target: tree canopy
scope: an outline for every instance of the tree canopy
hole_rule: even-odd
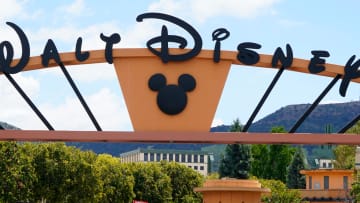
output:
[[[287,169],[290,164],[292,160],[295,150],[294,148],[284,144],[274,144],[269,146],[269,150],[268,161],[266,165],[266,170],[265,179],[269,179],[279,180],[286,184],[286,178],[288,170]],[[274,133],[282,133],[286,132],[284,128],[280,126],[277,126],[272,128],[271,132]]]
[[[335,168],[344,169],[353,169],[355,166],[355,162],[356,146],[352,145],[337,145],[333,151],[335,158],[334,166]],[[347,131],[346,133],[353,134],[360,134],[360,122],[358,122],[348,130]]]
[[[222,159],[220,165],[219,169],[219,173],[220,177],[226,177],[242,179],[247,179],[249,178],[251,155],[251,150],[249,145],[241,144],[228,144],[225,150],[225,154]],[[235,119],[229,130],[232,132],[240,132],[242,127],[241,126],[239,119]]]
[[[300,171],[305,169],[305,166],[303,150],[299,147],[298,147],[292,160],[288,170],[287,179],[287,187],[291,189],[305,189],[306,185],[306,180],[304,175],[299,173],[301,172]]]
[[[121,163],[119,158],[104,154],[98,155],[90,151],[82,151],[74,147],[69,147],[62,143],[30,143],[0,142],[0,202],[52,202],[56,203],[77,202],[106,202],[130,203],[135,199],[151,202],[167,203],[188,202],[201,202],[201,196],[193,191],[193,187],[201,187],[203,180],[202,175],[189,168],[174,162],[172,163],[165,162],[159,163]]]
[[[261,197],[262,202],[267,202],[286,203],[300,203],[302,198],[301,197],[300,192],[297,190],[292,189],[288,189],[284,183],[282,181],[278,180],[267,180],[261,179],[260,182],[263,188],[269,188],[271,191],[271,193],[262,195],[262,199]]]

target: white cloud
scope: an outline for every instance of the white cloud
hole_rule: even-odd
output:
[[[94,106],[94,113],[97,117],[102,128],[106,130],[132,130],[131,124],[128,112],[122,95],[118,95],[112,92],[108,89],[104,88],[97,93],[89,97],[89,105]]]
[[[109,89],[105,88],[93,94],[89,95],[83,95],[86,101],[103,130],[132,130],[132,128],[128,113],[122,95],[118,95],[112,92]],[[0,81],[1,88],[0,89],[0,105],[3,107],[0,116],[0,121],[3,121],[25,130],[46,130],[45,126],[15,89],[4,76],[1,76]],[[57,130],[96,130],[79,101],[75,96],[70,98],[65,98],[57,104],[42,103],[44,104],[34,103],[53,127]],[[18,83],[23,89],[33,102],[35,102],[40,90],[40,85],[38,81],[31,77],[26,77],[21,74],[12,75]]]
[[[161,0],[155,3],[154,3],[149,6],[149,10],[152,11],[164,12],[172,14],[176,14],[189,15],[200,22],[219,16],[225,17],[226,16],[238,18],[252,18],[256,17],[260,15],[272,15],[277,12],[272,8],[275,3],[279,2],[279,0],[229,0],[225,1],[217,0],[184,0],[180,1],[170,0]]]
[[[65,10],[67,14],[74,15],[81,15],[84,11],[86,9],[85,4],[83,0],[75,0],[73,3],[66,7],[64,7],[64,11]]]
[[[157,36],[161,33],[160,32],[161,27],[157,24],[155,22],[149,21],[143,21],[145,22],[140,22],[135,24],[131,27],[128,29],[124,31],[121,44],[121,47],[133,48],[140,47],[145,47],[146,45],[146,41],[153,37]]]
[[[37,18],[41,16],[42,12],[41,10],[31,10],[27,9],[27,6],[28,0],[9,0],[1,2],[0,11],[0,21],[3,22],[9,20],[13,21],[16,18],[30,20],[36,20]]]
[[[282,19],[284,20],[280,20],[279,23],[281,25],[288,27],[293,27],[302,26],[306,25],[306,23],[301,21],[290,20]]]
[[[23,7],[24,1],[8,0],[10,1],[3,2],[1,3],[0,10],[0,21],[3,21],[7,19],[10,19],[19,15],[23,12]]]
[[[37,97],[40,89],[40,85],[39,83],[35,78],[31,77],[27,77],[22,74],[23,73],[19,73],[17,74],[13,74],[11,75],[17,83],[26,93],[29,97]],[[19,95],[16,90],[6,78],[4,75],[1,75],[0,82],[0,87],[1,85],[0,92],[0,98],[2,98],[0,101],[5,101],[9,98],[13,97],[17,97]]]
[[[113,64],[101,63],[97,64],[90,64],[78,66],[68,66],[67,69],[71,74],[72,77],[77,81],[86,82],[88,83],[101,80],[117,80],[117,76]],[[56,71],[57,75],[61,71]]]
[[[130,120],[125,103],[121,97],[112,92],[108,89],[105,88],[91,95],[83,95],[89,107],[103,130],[132,130]],[[77,98],[71,97],[73,98],[66,98],[64,103],[56,106],[51,104],[42,105],[41,108],[46,116],[53,125],[56,130],[96,130],[93,124]]]
[[[85,28],[70,26],[59,27],[54,29],[50,28],[42,28],[35,32],[29,34],[29,38],[37,43],[32,43],[31,55],[41,55],[48,39],[51,38],[57,46],[59,52],[61,53],[75,50],[76,41],[78,37],[82,37],[82,51],[91,50],[105,50],[105,43],[100,38],[100,33],[109,36],[114,33],[119,33],[121,37],[121,41],[117,44],[114,45],[114,48],[145,47],[145,41],[149,39],[149,36],[153,36],[158,35],[159,30],[155,27],[153,22],[147,22],[134,24],[131,28],[121,31],[117,24],[114,22],[109,22],[102,24],[95,24]],[[114,79],[116,75],[112,64],[103,63],[99,64],[82,65],[78,67],[69,69],[74,77],[82,81],[89,82],[103,80]],[[59,71],[54,71],[50,69],[42,72],[45,74],[59,74]],[[143,32],[143,30],[147,30],[147,32]],[[17,42],[15,38],[13,42]],[[9,36],[12,34],[9,31]]]
[[[45,27],[37,29],[36,31],[27,33],[32,43],[32,55],[40,55],[48,39],[52,39],[55,43],[59,52],[70,51],[75,51],[76,39],[81,36],[83,40],[82,45],[82,50],[86,50],[105,49],[105,42],[100,39],[100,34],[102,33],[107,36],[109,36],[114,33],[118,33],[121,37],[121,41],[113,46],[114,48],[139,47],[145,47],[146,42],[149,38],[151,36],[159,35],[160,29],[158,25],[156,26],[154,22],[148,21],[134,24],[127,29],[121,28],[120,27],[117,22],[112,21],[96,24],[85,27],[78,27],[74,25],[66,25],[54,27]],[[8,36],[12,35],[10,30]]]
[[[181,0],[175,1],[177,0],[158,0],[160,1],[151,4],[148,9],[150,11],[155,11],[169,13],[174,14],[180,11],[185,11],[186,5],[188,3],[193,2],[191,1]],[[189,3],[188,6],[190,5]]]
[[[31,128],[40,129],[44,128],[40,120],[36,116],[35,114],[24,100],[16,90],[6,78],[2,75],[0,79],[0,99],[1,97],[0,104],[2,108],[0,116],[0,121],[3,121],[21,128],[27,125],[31,126]],[[38,81],[31,77],[26,77],[20,73],[12,76],[25,92],[30,99],[33,100],[39,95],[40,85]]]
[[[324,100],[326,101],[321,101],[320,104],[332,104],[343,103],[344,101],[330,100]]]

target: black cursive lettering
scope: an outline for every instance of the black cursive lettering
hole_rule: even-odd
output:
[[[212,40],[215,41],[215,45],[213,59],[214,62],[218,63],[220,60],[221,45],[220,41],[221,41],[229,37],[230,33],[229,31],[224,28],[218,28],[220,29],[216,29],[212,34]]]
[[[52,59],[58,64],[62,63],[56,46],[52,39],[49,39],[47,42],[42,55],[42,62],[43,66],[47,67],[49,63],[50,59]]]
[[[1,43],[0,44],[0,70],[3,72],[11,74],[17,73],[23,70],[24,68],[27,64],[29,60],[30,54],[30,47],[29,42],[25,34],[20,27],[19,27],[15,24],[11,22],[7,22],[6,24],[13,28],[19,37],[21,44],[22,50],[22,54],[20,59],[17,65],[13,66],[11,66],[11,62],[13,61],[14,51],[13,47],[9,41],[5,41]],[[4,51],[6,51],[6,57],[4,52]]]
[[[277,67],[279,61],[282,65],[281,64],[281,68],[287,68],[291,66],[293,61],[293,52],[291,47],[288,43],[286,46],[287,56],[286,56],[280,47],[277,48],[274,53],[272,59],[272,67]]]
[[[349,84],[352,79],[360,78],[360,70],[357,69],[360,67],[360,60],[358,60],[354,63],[353,63],[356,57],[354,54],[347,62],[344,68],[344,76],[340,85],[340,87],[339,91],[341,96],[345,97]]]
[[[84,61],[88,59],[89,58],[89,54],[88,50],[87,52],[82,52],[81,49],[82,43],[82,39],[80,36],[77,40],[76,44],[75,55],[77,60],[81,62],[82,61]]]
[[[256,43],[250,42],[243,42],[245,43],[240,43],[237,48],[239,52],[237,56],[237,59],[242,63],[246,65],[251,65],[256,64],[259,60],[260,58],[258,53],[249,49],[260,49],[261,47],[261,45]]]
[[[106,41],[105,52],[105,57],[108,63],[111,64],[113,63],[113,57],[112,53],[113,45],[120,42],[121,38],[119,34],[115,33],[108,37],[102,34],[101,32],[100,37],[105,43]]]
[[[157,56],[161,58],[164,63],[171,61],[184,61],[192,58],[199,54],[201,50],[202,46],[202,40],[199,34],[191,25],[180,19],[166,14],[158,13],[145,13],[140,15],[135,19],[139,22],[142,22],[143,19],[150,18],[161,19],[170,22],[179,26],[185,30],[193,37],[194,41],[194,46],[189,52],[182,54],[175,55],[169,53],[168,43],[172,42],[179,43],[179,48],[182,49],[186,48],[187,43],[186,39],[180,36],[174,35],[168,35],[168,31],[165,25],[162,28],[161,35],[157,37],[151,39],[147,42],[147,46],[150,51]],[[160,43],[161,47],[161,51],[159,51],[151,46],[156,43]]]
[[[310,60],[310,62],[308,68],[308,69],[310,73],[319,73],[325,70],[324,64],[326,63],[325,59],[319,57],[329,57],[330,55],[328,51],[314,51],[316,50],[310,52],[314,55]]]

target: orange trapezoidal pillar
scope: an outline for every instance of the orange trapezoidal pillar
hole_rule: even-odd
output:
[[[160,58],[145,52],[143,56],[134,56],[115,58],[114,63],[117,74],[133,126],[135,131],[198,131],[208,132],[210,128],[231,64],[231,60],[224,60],[217,63],[213,62],[212,57],[196,57],[187,61],[163,63]],[[181,99],[180,109],[175,110],[171,110],[174,103],[178,104]],[[184,80],[189,81],[184,86]],[[184,74],[189,77],[183,77]],[[157,80],[152,81],[155,77]]]
[[[203,202],[206,203],[253,203],[261,201],[261,194],[270,192],[270,189],[262,188],[260,183],[256,180],[250,180],[228,179],[222,179],[218,180],[208,180],[204,183],[203,187],[195,188],[194,191],[199,192],[203,194]]]

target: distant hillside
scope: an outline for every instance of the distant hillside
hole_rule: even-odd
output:
[[[355,102],[329,104],[318,105],[315,109],[299,128],[296,132],[315,133],[321,133],[325,132],[325,126],[330,125],[332,129],[332,132],[336,132],[341,129],[347,124],[354,118],[360,114],[360,100]],[[250,127],[249,132],[269,132],[273,126],[284,126],[286,130],[290,130],[297,121],[310,106],[310,104],[300,104],[298,105],[290,105],[282,108],[269,115],[255,123]]]
[[[320,133],[325,132],[325,126],[328,125],[332,127],[332,132],[336,132],[358,115],[360,114],[360,101],[355,102],[319,105],[305,121],[301,126],[297,132]],[[116,156],[124,152],[140,148],[145,148],[149,147],[157,149],[171,149],[194,150],[200,150],[205,147],[212,145],[208,144],[159,144],[155,143],[151,144],[137,143],[68,143],[68,145],[72,145],[80,148],[84,150],[91,150],[97,153],[107,153]],[[288,131],[306,110],[311,104],[299,104],[297,105],[290,105],[283,107],[271,114],[256,122],[250,127],[249,132],[269,132],[273,126],[284,126]],[[212,128],[210,131],[215,132],[225,132],[229,131],[229,125],[223,125]],[[6,129],[20,129],[8,124],[0,121],[1,126]]]
[[[296,132],[311,133],[321,133],[325,132],[325,125],[331,126],[332,132],[336,132],[343,128],[347,124],[353,119],[360,114],[360,100],[355,102],[342,103],[328,104],[324,104],[317,106],[313,112],[309,116],[302,124]],[[286,130],[290,130],[297,121],[311,105],[309,104],[298,104],[296,105],[289,105],[281,108],[273,113],[254,123],[250,126],[249,132],[269,132],[273,126],[283,126]],[[210,131],[217,132],[225,132],[229,130],[230,125],[223,125],[215,127]]]
[[[20,130],[20,128],[18,128],[12,125],[5,122],[1,122],[0,120],[0,127],[7,130]]]
[[[325,125],[331,125],[333,132],[337,132],[339,130],[349,122],[356,116],[360,114],[360,101],[355,102],[319,105],[305,121],[301,126],[297,132],[320,133],[325,132]],[[121,153],[139,148],[151,147],[157,149],[176,149],[195,150],[199,150],[204,147],[211,146],[206,144],[149,144],[127,143],[73,143],[71,144],[84,149],[90,149],[98,153],[108,153],[117,156]],[[306,110],[311,104],[299,104],[297,105],[292,105],[286,106],[278,110],[253,124],[249,130],[251,132],[269,132],[273,126],[284,126],[288,131]],[[229,131],[229,125],[223,125],[212,128],[210,131],[215,132],[225,132]]]

